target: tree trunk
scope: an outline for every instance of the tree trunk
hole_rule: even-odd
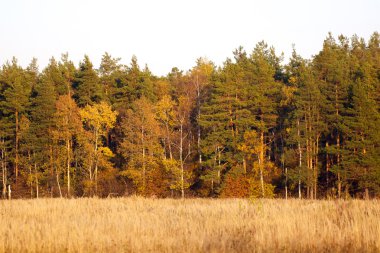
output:
[[[95,129],[95,147],[94,151],[95,159],[95,168],[94,172],[95,188],[95,194],[97,197],[98,191],[98,184],[97,180],[98,168],[98,131],[99,130]]]
[[[307,109],[307,113],[305,117],[305,124],[306,142],[306,150],[307,170],[307,198],[312,199],[313,195],[313,182],[312,178],[313,174],[312,169],[313,171],[312,158],[313,160],[312,151],[312,145],[313,147],[312,138],[311,123],[312,119],[311,112],[310,104]]]
[[[365,187],[364,196],[365,200],[369,200],[369,191],[367,181],[367,169],[365,169]]]
[[[306,190],[307,190],[306,194],[307,198],[311,199],[310,198],[310,159],[309,155],[310,157],[309,142],[309,138],[306,138],[306,157],[307,173],[307,184],[306,182],[307,187]]]
[[[2,168],[2,183],[3,187],[2,192],[2,196],[4,199],[6,198],[7,176],[6,160],[5,147],[5,142],[3,137],[2,140],[2,148],[1,152]]]
[[[287,201],[288,197],[288,181],[287,183],[288,179],[288,172],[287,174],[288,170],[289,169],[285,168],[285,198]]]
[[[217,163],[217,146],[215,149],[215,154],[213,160],[213,164],[212,171],[214,172],[216,171]],[[212,176],[211,185],[211,191],[213,195],[214,192],[214,182],[215,176],[213,172]]]
[[[38,164],[34,163],[35,174],[36,190],[36,197],[38,200],[39,196],[39,187],[38,176],[37,169],[37,165]]]
[[[337,129],[336,137],[337,136],[336,140],[337,150],[337,159],[338,175],[338,198],[341,198],[342,185],[342,181],[340,169],[340,135]],[[339,83],[335,82],[335,105],[336,121],[338,121],[339,114],[338,97],[338,84]]]
[[[49,145],[49,152],[50,168],[50,177],[49,181],[51,197],[53,197],[54,187],[53,181],[54,179],[54,173],[57,174],[57,170],[54,169],[53,154],[53,149],[51,145]],[[50,184],[51,182],[51,186]]]
[[[297,123],[297,129],[298,143],[299,161],[299,167],[298,174],[299,172],[298,189],[298,196],[300,200],[302,198],[301,187],[301,176],[302,158],[302,151],[301,147],[300,132],[300,121],[298,118]]]
[[[261,187],[262,195],[263,199],[265,196],[264,180],[263,176],[264,164],[264,132],[261,132],[260,135],[260,150],[258,162],[259,162],[260,176]]]
[[[52,177],[54,174],[54,162],[53,153],[53,149],[52,145],[49,145],[49,152],[50,156],[49,154],[50,162],[50,173]]]
[[[56,174],[56,179],[59,192],[60,196],[61,199],[62,197],[62,193],[59,180],[59,174],[57,169]]]
[[[318,160],[319,146],[319,135],[317,135],[315,150],[315,157],[314,174],[314,198],[317,199],[318,181],[318,175],[319,171],[318,166],[319,158]]]
[[[169,156],[171,160],[173,159],[172,150],[171,144],[170,133],[168,124],[167,122],[165,123],[166,127],[167,137],[168,142]]]
[[[183,200],[185,196],[184,189],[184,169],[183,152],[183,121],[181,121],[180,124],[180,141],[179,154],[180,158],[181,174],[181,197]]]
[[[8,188],[8,199],[11,200],[11,186],[9,183]]]
[[[338,149],[337,158],[337,163],[338,171],[337,175],[338,179],[338,198],[342,198],[341,197],[342,181],[340,169],[340,153],[339,155],[340,149],[340,138],[338,133],[337,138],[337,151]]]
[[[368,171],[366,167],[364,171],[365,175],[364,173],[365,179],[365,199],[368,200],[369,200],[369,196],[368,181]],[[366,156],[366,148],[364,148],[363,151],[363,156]],[[362,135],[362,140],[364,143],[364,138]]]
[[[141,131],[141,135],[142,153],[142,172],[143,194],[145,197],[146,189],[146,172],[145,155],[145,141],[144,134],[145,134],[144,130],[144,126],[142,126]]]
[[[329,179],[330,163],[330,159],[328,151],[329,144],[330,143],[326,142],[326,151],[327,149],[326,156],[326,185],[327,191],[329,188]],[[328,191],[327,192],[328,195]]]
[[[18,150],[19,138],[19,130],[18,132],[19,127],[19,123],[18,116],[19,118],[19,113],[16,109],[15,114],[15,169],[16,183],[17,181],[19,170],[19,166],[18,168],[19,160]]]
[[[30,150],[28,148],[28,159],[29,163],[28,161],[29,174],[30,178],[32,178],[32,169],[31,154]],[[30,197],[33,198],[33,182],[31,179],[30,185]]]
[[[202,165],[202,155],[200,146],[201,138],[201,130],[200,126],[199,121],[201,114],[201,108],[200,87],[198,75],[197,73],[197,116],[198,120],[197,125],[197,146],[199,158],[199,169],[201,169]]]
[[[220,186],[221,182],[221,152],[222,152],[219,147],[219,145],[217,149],[218,151],[218,174],[217,172],[218,183]]]
[[[70,141],[68,138],[66,141],[67,160],[67,197],[70,197],[70,182],[71,184],[70,179]]]

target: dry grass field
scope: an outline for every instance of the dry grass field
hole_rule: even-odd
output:
[[[0,252],[179,252],[380,252],[380,201],[349,201],[250,200],[234,199],[188,199],[184,200],[136,198],[98,199],[94,198],[74,199],[49,199],[0,201]]]

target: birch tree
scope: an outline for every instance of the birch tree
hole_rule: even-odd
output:
[[[107,147],[103,145],[103,139],[107,133],[107,129],[113,128],[116,121],[117,113],[111,109],[111,108],[108,104],[104,102],[100,102],[99,104],[95,104],[92,106],[88,105],[79,111],[86,130],[90,133],[87,135],[91,136],[90,141],[91,146],[92,144],[92,150],[90,156],[90,161],[86,168],[88,172],[90,181],[92,182],[95,188],[95,194],[97,194],[98,183],[98,179],[99,163],[102,159],[109,159],[113,154],[111,150]]]

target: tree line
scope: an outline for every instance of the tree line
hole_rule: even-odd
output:
[[[330,33],[325,40],[321,51],[310,59],[302,58],[295,49],[287,62],[263,41],[258,43],[249,54],[241,46],[219,67],[206,58],[199,58],[194,67],[185,72],[174,67],[165,77],[154,76],[147,66],[141,69],[135,56],[127,66],[107,53],[103,55],[99,69],[95,69],[89,57],[85,56],[77,68],[65,53],[58,62],[55,58],[40,72],[35,58],[23,69],[14,58],[0,69],[0,136],[1,190],[4,199],[12,188],[13,197],[34,198],[42,197],[119,196],[135,194],[145,196],[168,197],[290,197],[316,199],[321,198],[367,198],[380,196],[380,35],[376,32],[366,41],[358,36],[334,38]]]

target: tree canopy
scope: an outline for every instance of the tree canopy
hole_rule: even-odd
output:
[[[145,196],[170,197],[251,197],[345,198],[368,198],[380,196],[380,47],[380,34],[376,32],[366,41],[354,35],[350,38],[341,35],[336,38],[329,32],[320,49],[311,59],[303,59],[294,48],[290,59],[284,64],[283,55],[278,53],[264,41],[257,43],[250,52],[239,46],[219,67],[207,58],[198,58],[193,67],[186,71],[174,67],[166,76],[155,76],[147,66],[140,66],[135,55],[126,66],[121,63],[121,59],[104,53],[98,70],[86,55],[77,67],[65,53],[60,60],[52,58],[47,66],[39,71],[36,58],[25,68],[21,67],[15,58],[3,65],[0,71],[0,138],[1,190],[4,198],[10,184],[14,197],[65,196],[101,196],[138,194]]]

